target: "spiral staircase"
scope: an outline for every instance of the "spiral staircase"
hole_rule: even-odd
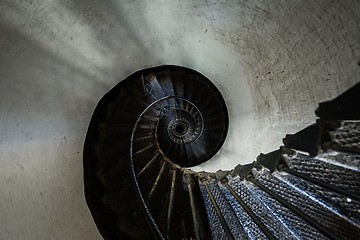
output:
[[[162,66],[137,72],[121,82],[102,98],[95,111],[89,127],[84,147],[84,172],[86,199],[99,230],[105,239],[296,239],[360,239],[360,113],[359,109],[360,83],[332,101],[321,103],[316,111],[318,119],[314,124],[293,135],[286,135],[283,147],[268,154],[262,154],[251,164],[236,166],[232,171],[196,172],[190,168],[207,161],[218,152],[225,140],[229,123],[226,105],[219,91],[206,77],[193,70],[176,66]]]

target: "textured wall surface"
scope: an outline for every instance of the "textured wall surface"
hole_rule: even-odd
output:
[[[319,102],[333,98],[360,80],[360,2],[355,0],[287,1],[223,1],[215,0],[184,1],[57,0],[1,0],[0,5],[0,239],[101,239],[85,203],[83,190],[82,157],[83,142],[92,113],[99,99],[118,82],[133,72],[142,68],[166,64],[182,65],[199,71],[212,80],[222,93],[228,106],[230,117],[230,127],[228,137],[220,153],[203,166],[194,168],[209,170],[230,169],[239,163],[251,163],[260,152],[267,152],[278,148],[285,133],[293,133],[316,121],[314,111]]]

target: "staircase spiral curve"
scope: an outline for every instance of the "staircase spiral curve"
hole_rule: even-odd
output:
[[[217,153],[225,140],[229,121],[225,103],[220,93],[212,83],[198,72],[186,68],[174,66],[165,66],[139,71],[120,83],[101,99],[93,115],[84,146],[84,172],[86,199],[98,228],[105,239],[360,239],[360,113],[358,104],[360,100],[360,83],[332,101],[321,103],[316,111],[319,118],[314,124],[293,135],[286,135],[283,147],[268,154],[262,154],[251,164],[237,166],[231,171],[219,171],[215,173],[192,171],[189,167],[205,162]]]

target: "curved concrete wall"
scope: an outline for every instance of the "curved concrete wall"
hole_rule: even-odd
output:
[[[0,239],[101,239],[85,203],[83,191],[82,160],[82,146],[92,113],[99,99],[118,82],[133,72],[142,68],[165,64],[182,65],[199,71],[212,80],[222,93],[227,103],[230,116],[230,132],[223,148],[207,165],[194,168],[207,170],[232,169],[236,164],[252,162],[260,152],[266,152],[279,148],[286,133],[293,133],[316,121],[314,113],[318,102],[331,99],[358,82],[360,77],[360,2],[355,0],[341,1],[228,1],[211,0],[191,1],[175,1],[61,0],[38,1],[6,0],[0,3],[0,196]]]

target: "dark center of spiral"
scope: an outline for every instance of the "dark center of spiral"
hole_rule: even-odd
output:
[[[183,134],[185,131],[185,126],[184,128],[183,124],[178,124],[175,129],[178,134]]]

